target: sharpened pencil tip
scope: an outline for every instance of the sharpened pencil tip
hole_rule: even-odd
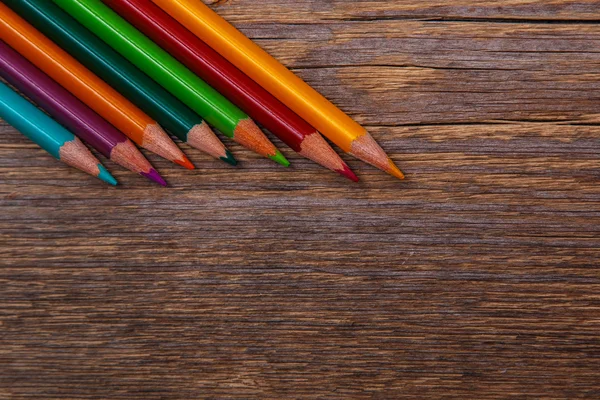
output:
[[[343,176],[354,182],[358,183],[360,181],[358,177],[355,174],[348,166],[344,164],[344,168],[341,170],[336,171]]]
[[[168,186],[166,182],[155,169],[151,168],[148,173],[143,173],[145,172],[139,173],[143,176],[155,182],[164,187]]]
[[[175,163],[184,167],[189,170],[194,170],[195,168],[195,167],[188,158],[184,155],[183,156],[181,160],[174,160]]]
[[[118,182],[117,181],[106,169],[103,165],[99,164],[98,165],[99,173],[97,177],[103,181],[113,186],[117,186]]]
[[[269,156],[270,159],[285,167],[289,167],[290,165],[290,163],[283,155],[279,150],[276,150],[276,154],[272,156]]]
[[[238,165],[238,161],[234,158],[233,154],[228,150],[225,150],[226,154],[226,157],[220,157],[221,160],[233,166],[237,166]]]
[[[401,180],[405,180],[405,176],[402,172],[395,164],[391,159],[388,159],[389,163],[389,168],[387,172],[393,176]]]
[[[376,167],[401,180],[405,179],[404,175],[391,159],[387,155],[385,152],[377,143],[369,133],[365,131],[365,134],[355,139],[352,143],[350,154],[354,155],[355,157]]]

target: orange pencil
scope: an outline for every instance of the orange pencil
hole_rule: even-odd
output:
[[[402,173],[365,129],[285,67],[207,6],[200,0],[151,0],[156,4],[254,80],[346,152],[387,172],[400,179],[405,178]]]
[[[117,92],[25,21],[2,3],[0,3],[0,39],[5,42],[86,104],[140,146],[189,169],[194,169],[193,165],[159,125],[146,114]]]

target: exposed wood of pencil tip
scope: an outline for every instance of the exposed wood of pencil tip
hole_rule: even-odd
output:
[[[157,124],[149,124],[144,130],[144,134],[142,146],[152,152],[168,160],[183,166],[188,169],[195,169],[193,165],[185,155],[170,138],[166,132]]]
[[[383,149],[379,145],[367,131],[366,133],[353,141],[350,153],[357,158],[376,167],[401,180],[405,179],[404,175],[395,164],[387,155]]]
[[[60,160],[73,167],[81,170],[93,176],[98,176],[100,172],[99,166],[100,162],[83,143],[79,138],[74,138],[72,141],[63,143],[65,144],[60,149]]]
[[[121,165],[122,165],[146,178],[163,186],[167,186],[166,182],[152,166],[149,162],[135,146],[131,141],[128,140],[117,144],[111,153],[111,159]]]
[[[240,121],[236,127],[235,131],[234,140],[243,146],[265,157],[273,157],[278,153],[277,149],[255,123],[251,119],[247,118]]]
[[[213,157],[218,159],[227,157],[227,150],[224,144],[219,139],[207,123],[203,121],[202,123],[193,126],[187,134],[187,143],[191,146],[212,156]]]
[[[118,143],[113,149],[110,155],[110,159],[116,163],[130,170],[139,174],[142,173],[149,173],[153,168],[150,163],[141,153],[130,140],[126,140],[126,141]]]
[[[355,182],[359,181],[358,177],[353,173],[349,167],[324,139],[321,134],[315,131],[314,133],[306,136],[305,137],[301,144],[301,150],[299,154],[315,162],[328,169],[338,173]]]

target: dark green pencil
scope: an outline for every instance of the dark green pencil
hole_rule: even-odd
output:
[[[163,127],[183,141],[198,149],[233,165],[237,164],[236,160],[201,117],[168,92],[70,16],[49,0],[3,0],[4,3],[71,55],[153,118]]]

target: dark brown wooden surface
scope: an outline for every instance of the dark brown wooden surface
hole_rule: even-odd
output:
[[[582,0],[429,1],[411,0],[238,0],[221,2],[215,8],[366,126],[409,176],[404,183],[346,157],[363,181],[356,186],[285,150],[295,167],[287,170],[227,142],[244,164],[238,170],[186,148],[199,169],[194,174],[149,155],[173,187],[165,190],[107,163],[122,184],[116,190],[55,161],[9,127],[0,126],[0,399],[186,399],[213,398],[398,399],[402,398],[511,399],[599,399],[600,390],[600,1]]]

